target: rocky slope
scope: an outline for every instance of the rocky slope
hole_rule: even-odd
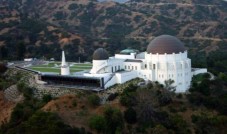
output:
[[[11,113],[16,104],[13,102],[8,101],[5,99],[3,91],[0,91],[0,106],[1,104],[0,115],[1,115],[0,118],[0,125],[1,125],[8,122],[10,118]]]

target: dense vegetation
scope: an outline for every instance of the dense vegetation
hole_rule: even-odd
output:
[[[33,92],[35,89],[31,89],[31,87],[29,87],[24,83],[19,83],[18,82],[17,87],[21,93],[23,93],[25,99],[22,103],[18,103],[14,109],[11,115],[10,121],[8,123],[4,124],[0,127],[0,134],[31,134],[31,133],[35,134],[39,134],[43,133],[48,134],[46,133],[55,134],[63,134],[61,133],[74,134],[74,133],[78,134],[82,133],[83,134],[86,132],[83,128],[73,128],[68,125],[64,124],[57,114],[48,112],[43,112],[45,111],[40,110],[47,102],[51,100],[51,97],[48,95],[44,96],[42,100],[39,100],[35,98],[34,99]]]
[[[6,64],[2,63],[0,63],[0,91],[7,88],[10,84],[10,82],[6,80],[4,76],[3,77],[3,73],[7,70]]]
[[[210,74],[204,74],[193,77],[191,88],[189,90],[190,94],[174,94],[174,86],[171,86],[172,81],[166,81],[164,85],[162,85],[157,82],[150,82],[149,84],[142,86],[137,86],[137,83],[142,79],[137,79],[126,83],[122,85],[117,85],[113,87],[119,89],[119,92],[108,96],[109,104],[103,106],[99,104],[100,98],[94,93],[90,93],[84,96],[78,95],[77,99],[72,99],[72,106],[78,108],[86,110],[83,118],[87,124],[83,127],[79,127],[76,126],[72,127],[64,123],[57,113],[49,112],[44,112],[41,108],[54,98],[49,95],[44,95],[41,100],[34,98],[33,93],[35,89],[26,85],[21,79],[21,75],[18,73],[17,79],[11,79],[11,82],[17,83],[17,87],[20,92],[24,94],[25,100],[21,103],[17,104],[12,113],[10,121],[4,124],[0,127],[0,133],[8,134],[19,133],[80,133],[82,134],[92,132],[111,134],[118,133],[152,133],[156,134],[163,133],[189,134],[193,132],[200,134],[213,133],[224,134],[226,133],[227,119],[227,98],[227,86],[226,76],[223,72],[214,80],[210,80]],[[84,104],[79,104],[80,100],[81,99],[89,105],[85,107]],[[101,107],[105,108],[94,115],[94,112]],[[91,111],[86,111],[89,106]],[[89,127],[89,130],[85,129],[84,127]],[[86,100],[82,98],[86,96]]]
[[[133,82],[128,82],[125,87],[123,84],[123,92],[118,95],[115,99],[119,99],[120,104],[126,108],[124,112],[120,112],[117,108],[108,107],[104,110],[103,115],[96,115],[92,116],[89,120],[89,127],[95,130],[99,133],[119,133],[119,129],[123,133],[152,133],[157,134],[166,133],[189,134],[194,132],[198,134],[202,134],[213,133],[224,134],[227,132],[225,128],[227,125],[227,112],[226,106],[227,102],[226,97],[227,90],[226,86],[226,82],[219,78],[215,80],[209,80],[210,78],[209,74],[205,74],[198,76],[194,77],[192,82],[192,86],[189,94],[176,94],[173,92],[174,88],[170,88],[167,81],[165,85],[161,85],[156,82],[147,84],[147,86],[139,87],[133,84]],[[112,123],[117,123],[118,125],[111,124],[112,127],[108,127],[112,121]],[[111,116],[107,116],[107,112]],[[122,126],[122,121],[124,122]]]
[[[11,0],[0,2],[2,6],[0,9],[1,13],[0,32],[0,59],[9,60],[20,60],[26,57],[32,57],[48,59],[53,57],[56,59],[61,59],[59,54],[62,48],[66,51],[66,56],[68,60],[75,61],[80,57],[81,61],[91,61],[91,55],[97,47],[104,47],[109,51],[110,55],[123,49],[130,47],[144,52],[149,42],[149,37],[156,36],[163,34],[168,34],[179,37],[186,45],[192,54],[200,52],[205,53],[218,49],[222,50],[221,45],[226,43],[227,34],[226,31],[226,23],[227,17],[226,2],[219,0],[204,1],[194,0],[173,0],[169,1],[165,0],[152,0],[147,1],[135,0],[131,3],[123,3],[125,4],[114,3],[106,4],[91,0],[80,2],[84,0],[73,1],[53,0],[30,0],[24,1]],[[158,2],[169,3],[164,5],[157,4]],[[212,50],[207,50],[208,47]],[[147,2],[144,4],[140,2]]]

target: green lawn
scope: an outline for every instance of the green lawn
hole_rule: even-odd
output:
[[[75,64],[72,66],[81,66],[86,67],[84,66],[91,67],[92,67],[92,64]]]
[[[60,67],[55,67],[56,63],[58,65],[62,64],[59,62],[52,62],[46,65],[39,65],[28,67],[31,69],[37,71],[43,72],[47,72],[60,73]],[[92,64],[79,64],[69,63],[74,65],[70,67],[70,72],[72,73],[85,70],[88,70],[92,68]]]
[[[44,68],[34,67],[30,67],[30,69],[37,71],[43,72],[47,72],[60,73],[60,69],[58,68],[50,68],[48,67]]]
[[[84,66],[71,66],[70,69],[83,69],[81,70],[86,69],[91,69],[93,67],[86,66],[82,67]]]

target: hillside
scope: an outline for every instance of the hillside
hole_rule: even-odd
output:
[[[172,89],[167,90],[166,85],[162,85],[157,82],[152,82],[144,86],[137,86],[137,83],[142,79],[135,79],[120,85],[116,85],[105,92],[96,93],[82,90],[78,90],[77,94],[72,94],[61,96],[53,99],[50,94],[43,95],[42,99],[35,98],[31,90],[33,88],[28,85],[21,86],[17,83],[19,90],[23,93],[25,98],[23,102],[15,104],[9,102],[2,106],[6,112],[0,110],[0,113],[6,118],[0,128],[0,134],[27,134],[36,133],[34,134],[46,133],[63,134],[61,133],[80,134],[92,133],[95,134],[112,134],[116,133],[129,134],[133,133],[144,134],[205,134],[209,133],[226,134],[227,118],[226,96],[227,90],[227,76],[223,80],[221,76],[214,80],[209,80],[209,75],[205,74],[193,79],[192,86],[189,90],[191,94],[175,94]],[[104,94],[108,94],[110,95],[104,104],[99,104]],[[111,94],[111,90],[118,91]],[[0,95],[0,100],[2,103],[1,96]]]
[[[200,51],[208,53],[219,49],[224,50],[223,46],[227,41],[227,9],[226,11],[227,2],[219,0],[206,0],[202,1],[198,0],[135,0],[122,4],[111,2],[98,2],[94,0],[26,0],[20,1],[14,0],[0,1],[0,8],[1,16],[0,39],[1,53],[0,58],[7,59],[15,59],[18,57],[44,57],[49,58],[54,57],[59,60],[59,54],[62,48],[65,49],[70,60],[76,61],[80,56],[82,60],[91,60],[91,54],[97,47],[104,47],[112,54],[122,49],[129,47],[135,48],[144,51],[149,41],[154,37],[164,34],[168,34],[176,36],[181,39],[192,53],[196,53]],[[15,56],[8,53],[13,52]]]
[[[15,103],[5,100],[3,91],[0,91],[0,106],[1,104],[0,115],[1,115],[0,118],[0,127],[3,123],[7,123],[10,119],[10,117],[14,107],[15,107]]]

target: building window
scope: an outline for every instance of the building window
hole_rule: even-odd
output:
[[[147,64],[145,64],[145,69],[147,69]]]
[[[118,66],[118,70],[120,70],[120,66]]]
[[[112,74],[113,72],[113,66],[112,68]]]
[[[129,71],[130,70],[130,66],[128,66]]]
[[[127,66],[125,64],[125,69],[127,69]]]
[[[134,66],[132,66],[132,70],[134,70]]]
[[[115,71],[117,71],[117,66],[115,66]]]
[[[137,70],[137,66],[135,66],[135,70]]]
[[[153,68],[155,71],[155,64],[153,64]]]

